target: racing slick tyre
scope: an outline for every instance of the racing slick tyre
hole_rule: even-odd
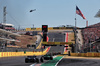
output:
[[[39,63],[39,59],[37,59],[36,62]]]
[[[40,61],[43,62],[44,62],[43,58],[41,56]]]
[[[28,60],[25,60],[25,63],[28,63]]]
[[[50,57],[50,60],[53,60],[53,57]]]

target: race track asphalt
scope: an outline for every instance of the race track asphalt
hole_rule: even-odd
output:
[[[57,66],[100,66],[100,57],[99,59],[95,58],[94,59],[86,57],[85,58],[83,57],[84,58],[74,57],[66,57],[68,58],[63,58],[58,64]]]
[[[25,63],[25,57],[6,57],[4,58],[0,58],[0,66],[28,66],[34,63]],[[55,33],[48,33],[49,38],[50,40],[48,41],[53,41],[64,42],[65,40],[65,35],[57,32]],[[51,53],[55,52],[59,52],[63,53],[64,51],[64,46],[58,46],[60,45],[56,46],[52,46],[48,53],[48,54]]]

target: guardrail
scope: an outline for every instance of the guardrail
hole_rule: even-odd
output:
[[[45,55],[50,49],[50,47],[46,49],[42,52],[43,51],[35,52],[0,52],[0,57],[6,57],[19,56],[23,56],[34,55],[38,56],[39,55]]]
[[[89,52],[87,53],[71,53],[71,56],[76,56],[89,57],[100,57],[100,53],[98,53],[94,52],[94,53]]]
[[[73,27],[49,27],[48,30],[52,30],[63,29],[68,29],[73,30]],[[26,31],[34,31],[35,30],[42,31],[42,28],[26,28]]]
[[[73,43],[71,42],[42,42],[43,45],[63,45],[68,44],[69,45]]]
[[[37,30],[38,31],[42,31],[42,28],[27,28],[25,29],[13,30],[6,30],[9,31],[15,32],[26,31],[33,31]],[[59,29],[57,30],[62,29],[66,29],[73,30],[73,27],[49,27],[48,30],[56,30]]]

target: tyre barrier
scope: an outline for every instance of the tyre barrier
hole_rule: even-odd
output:
[[[71,53],[71,56],[76,56],[89,57],[100,57],[100,53],[98,53],[94,52],[94,53],[89,52],[87,53]]]
[[[50,47],[46,49],[42,52],[43,51],[37,52],[0,52],[0,57],[6,57],[19,56],[29,56],[30,54],[30,56],[34,55],[38,56],[39,55],[45,55],[50,49]]]

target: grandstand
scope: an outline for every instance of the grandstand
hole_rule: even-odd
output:
[[[19,36],[21,35],[13,33],[12,32],[1,29],[0,30],[0,51],[6,48],[8,46],[6,45],[12,42],[18,42],[18,40],[14,37]]]
[[[92,49],[97,49],[97,48],[98,46],[98,49],[99,51],[100,48],[100,46],[99,48],[98,45],[94,44],[96,43],[92,43],[95,42],[100,39],[100,21],[99,23],[92,25],[91,25],[87,27],[82,29],[82,33],[84,42],[83,44],[85,44],[82,46],[86,47],[84,49],[88,51],[90,51],[90,47],[91,45],[89,44],[93,44],[93,45]],[[93,48],[93,47],[94,47],[95,48]]]
[[[10,30],[15,30],[14,26],[13,28],[14,25],[13,24],[1,23],[0,22],[0,27],[1,29]]]

